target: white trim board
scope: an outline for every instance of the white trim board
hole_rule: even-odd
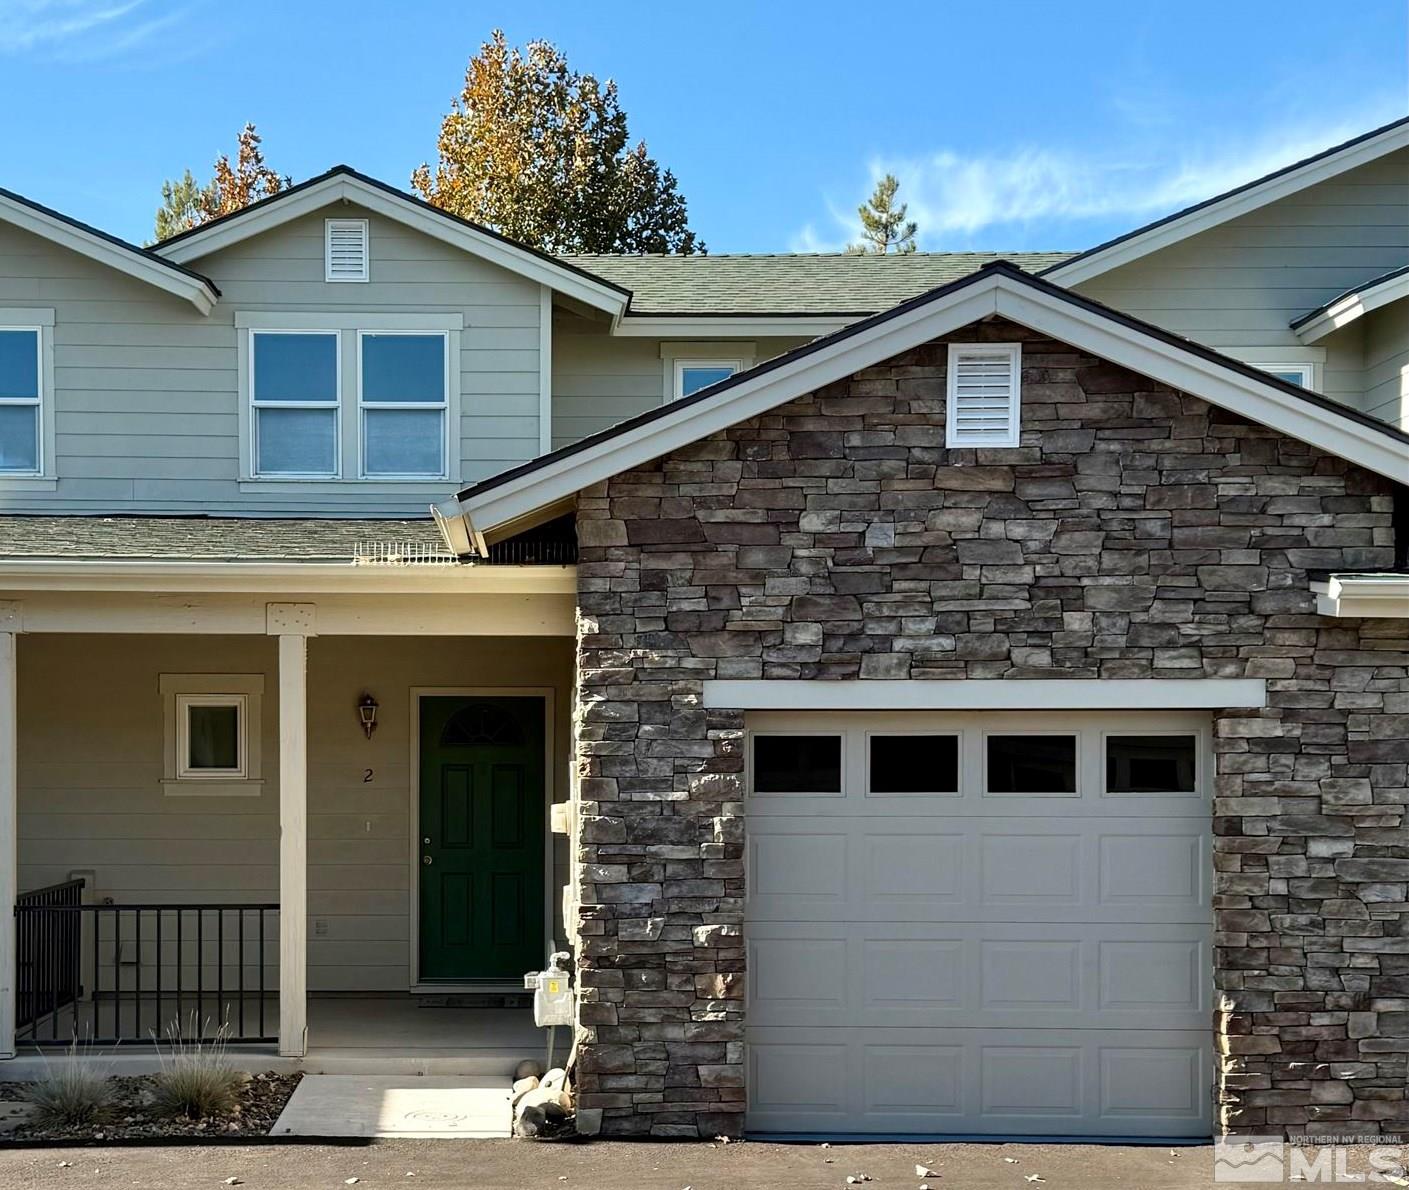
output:
[[[990,266],[943,291],[735,378],[705,399],[674,402],[664,415],[647,417],[621,431],[606,434],[584,447],[552,457],[439,505],[437,519],[463,517],[470,539],[482,554],[490,540],[509,535],[587,487],[644,464],[915,347],[991,316],[1005,318],[1217,405],[1396,480],[1409,472],[1409,443],[1320,403],[1290,394],[1276,381],[1243,371],[1235,362],[1137,325],[1006,266]]]
[[[1042,272],[1044,278],[1070,288],[1176,243],[1409,146],[1409,120],[1402,119],[1373,132],[1120,237]]]
[[[702,705],[714,709],[789,711],[818,710],[1127,710],[1259,708],[1267,705],[1266,681],[1259,679],[1071,679],[1029,680],[977,679],[924,681],[916,680],[705,680]]]
[[[1409,298],[1409,269],[1402,269],[1388,276],[1375,280],[1342,295],[1315,312],[1303,322],[1294,322],[1292,328],[1302,343],[1311,344],[1318,342],[1333,332],[1390,303]]]
[[[203,315],[208,315],[217,303],[219,292],[210,281],[172,266],[180,261],[166,261],[140,249],[81,226],[9,193],[0,191],[0,220],[103,264],[189,302]]]
[[[1326,580],[1311,583],[1311,589],[1316,597],[1318,614],[1340,618],[1355,617],[1409,619],[1409,574],[1332,574]]]
[[[153,252],[170,261],[183,265],[340,201],[352,203],[537,282],[619,319],[627,307],[628,294],[576,269],[568,267],[454,217],[429,208],[414,197],[359,176],[342,166],[324,177],[300,186],[192,233],[154,247]]]

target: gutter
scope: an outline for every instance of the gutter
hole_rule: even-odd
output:
[[[1316,597],[1318,614],[1340,618],[1376,618],[1409,619],[1409,573],[1334,573],[1311,583],[1311,589]]]

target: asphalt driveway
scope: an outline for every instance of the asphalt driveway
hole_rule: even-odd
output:
[[[231,1183],[261,1190],[355,1186],[359,1190],[455,1188],[469,1190],[811,1190],[919,1190],[918,1163],[939,1175],[925,1179],[934,1190],[1102,1190],[1107,1187],[1190,1190],[1214,1187],[1212,1148],[1000,1144],[796,1145],[750,1142],[732,1144],[619,1142],[564,1144],[505,1141],[388,1140],[368,1145],[340,1146],[322,1144],[50,1149],[0,1148],[0,1186],[8,1190],[129,1187],[156,1190],[214,1190]],[[1350,1169],[1364,1169],[1369,1150],[1352,1150]],[[848,1184],[846,1178],[866,1175],[871,1181]]]

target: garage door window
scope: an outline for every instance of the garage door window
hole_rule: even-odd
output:
[[[762,794],[840,794],[842,787],[842,741],[840,735],[754,735],[753,740],[753,791]]]
[[[1194,735],[1145,735],[1115,736],[1106,737],[1106,788],[1108,793],[1193,793],[1196,789],[1196,767],[1197,741]]]
[[[869,740],[869,791],[873,794],[956,794],[959,790],[959,736],[951,734],[899,734],[895,735],[870,735]]]
[[[1029,735],[987,735],[986,740],[987,792],[991,794],[1074,796],[1077,791],[1077,741],[1074,735],[1033,734]]]

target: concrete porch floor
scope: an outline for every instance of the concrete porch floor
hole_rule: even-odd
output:
[[[308,1051],[303,1058],[280,1057],[274,1044],[230,1044],[226,1054],[231,1063],[245,1070],[337,1074],[511,1076],[515,1065],[524,1058],[545,1059],[548,1031],[535,1027],[529,1008],[487,1008],[444,1006],[407,993],[377,995],[310,995],[308,1003]],[[41,1077],[72,1035],[74,1023],[71,1011],[56,1027],[60,1040],[22,1046],[16,1058],[0,1062],[0,1081],[21,1081]],[[93,1054],[116,1074],[143,1074],[160,1069],[153,1045],[94,1047]],[[175,1015],[174,1005],[164,1005],[160,1017],[154,1005],[143,1010],[143,1033],[159,1029]],[[265,997],[264,1010],[270,1031],[277,1030],[278,997]],[[568,1029],[559,1029],[555,1061],[565,1060],[570,1039]],[[248,997],[244,1004],[247,1026],[258,1019],[259,1000]],[[79,1005],[78,1026],[81,1035],[89,1006]],[[233,1022],[238,1016],[238,1004],[227,1000],[227,1013]],[[213,1015],[215,1004],[208,1004],[203,1015]],[[103,1005],[105,1023],[109,1006]]]

